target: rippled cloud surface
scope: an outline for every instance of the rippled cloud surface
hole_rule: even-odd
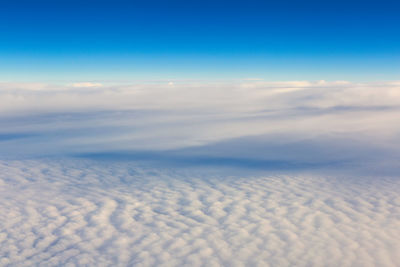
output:
[[[278,82],[245,81],[231,84],[186,84],[176,83],[108,86],[97,83],[80,82],[65,86],[53,86],[42,84],[0,84],[0,266],[199,266],[399,266],[400,258],[400,149],[398,140],[400,135],[400,84],[395,82],[360,84],[345,82]]]

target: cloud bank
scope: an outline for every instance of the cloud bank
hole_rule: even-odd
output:
[[[85,82],[81,82],[77,83],[74,83],[70,86],[75,87],[81,88],[94,87],[101,87],[102,85],[101,83]]]
[[[242,176],[201,169],[196,171],[157,168],[122,162],[112,164],[105,162],[63,159],[59,160],[48,160],[0,161],[0,266],[64,266],[68,265],[107,266],[305,266],[398,266],[400,251],[400,180],[392,178],[334,176],[318,176],[299,173],[289,175],[263,174]]]
[[[398,172],[396,159],[400,154],[399,142],[400,128],[398,121],[400,114],[400,82],[354,83],[343,81],[330,82],[322,81],[267,82],[255,80],[244,80],[243,82],[219,83],[183,83],[179,81],[147,84],[94,86],[83,84],[68,86],[40,84],[0,84],[0,148],[3,152],[1,157],[86,155],[105,154],[127,156],[152,155],[156,158],[190,159],[194,162],[203,162],[199,158],[229,159],[226,163],[244,161],[278,161],[300,166],[327,165],[344,161],[353,166],[384,166],[384,171]]]
[[[0,84],[0,266],[258,266],[397,266],[400,261],[400,168],[399,164],[400,110],[400,82],[362,83],[317,81],[267,82],[254,79],[228,83],[183,83],[179,81],[129,85],[83,83],[67,85],[31,84]]]

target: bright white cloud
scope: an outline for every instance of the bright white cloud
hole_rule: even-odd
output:
[[[102,85],[101,83],[87,82],[81,82],[77,83],[74,83],[71,85],[72,87],[85,88],[97,87],[101,87]]]
[[[0,91],[0,150],[5,151],[2,156],[11,156],[15,154],[52,154],[84,153],[125,150],[132,151],[149,151],[187,149],[200,146],[209,148],[205,153],[226,157],[241,157],[244,153],[247,157],[270,160],[280,154],[279,160],[348,160],[349,155],[370,160],[374,157],[386,161],[400,155],[400,149],[397,141],[400,131],[398,120],[400,113],[400,86],[395,82],[369,83],[332,82],[322,81],[313,82],[305,81],[281,82],[247,81],[243,83],[200,83],[148,84],[109,86],[85,88],[41,86],[41,90],[24,89],[20,84],[14,88],[9,84]],[[248,153],[240,152],[255,140],[259,143]],[[230,143],[230,148],[219,149],[223,143]],[[303,154],[301,147],[309,152]],[[239,150],[238,142],[243,147]]]
[[[396,266],[400,260],[400,213],[399,180],[390,178],[349,177],[345,175],[329,176],[306,175],[301,173],[284,175],[240,173],[234,176],[220,172],[206,171],[157,169],[133,164],[65,160],[57,161],[0,161],[0,265],[27,266],[39,265],[56,266],[71,264],[97,266],[205,266]]]
[[[323,108],[335,106],[391,106],[400,104],[400,88],[397,82],[375,83],[353,83],[340,81],[336,82],[319,81],[315,82],[303,81],[283,82],[247,81],[242,83],[197,84],[193,83],[189,84],[178,83],[158,84],[149,84],[102,86],[98,83],[76,83],[70,86],[55,86],[39,84],[0,84],[0,111],[2,115],[12,112],[37,112],[46,113],[58,111],[68,112],[72,110],[79,111],[98,110],[105,109],[110,110],[167,109],[174,110],[179,109],[198,108],[234,111],[238,109],[243,110],[257,110],[269,108],[308,107],[319,107]]]
[[[138,265],[179,266],[186,265],[269,266],[395,266],[400,260],[400,204],[399,191],[400,125],[400,84],[395,82],[365,83],[310,81],[278,82],[246,81],[242,83],[197,84],[169,83],[108,86],[54,86],[43,84],[0,84],[0,217],[0,266],[57,266],[70,264],[96,266]]]

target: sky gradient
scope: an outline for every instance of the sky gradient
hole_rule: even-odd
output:
[[[171,79],[205,79],[209,80],[259,78],[267,80],[346,80],[359,81],[398,80],[400,76],[400,5],[393,1],[179,1],[84,1],[3,1],[0,6],[0,80],[5,82],[22,81],[64,82],[73,81],[119,81]]]

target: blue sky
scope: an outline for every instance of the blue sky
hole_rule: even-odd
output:
[[[383,80],[399,80],[400,73],[400,5],[394,1],[92,1],[1,1],[0,10],[0,80],[5,81],[145,80],[170,79],[231,79],[262,78],[266,80],[349,80],[360,81]]]

